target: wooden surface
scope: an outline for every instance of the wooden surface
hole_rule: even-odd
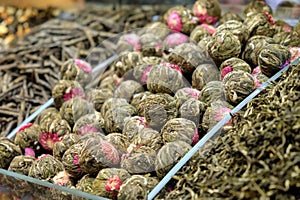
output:
[[[25,7],[32,6],[40,8],[46,8],[50,6],[52,7],[71,8],[78,7],[82,7],[84,4],[84,0],[0,0],[0,5],[12,5],[20,7]]]

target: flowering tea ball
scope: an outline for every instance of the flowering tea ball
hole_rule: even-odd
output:
[[[269,79],[266,75],[262,74],[255,74],[253,75],[255,83],[255,88],[258,88],[259,87]]]
[[[39,125],[28,123],[20,128],[17,133],[14,140],[14,143],[20,147],[23,150],[27,147],[33,148],[35,150],[39,150],[40,148],[38,141],[42,132]]]
[[[156,154],[152,153],[133,153],[128,156],[124,157],[121,161],[121,166],[122,168],[127,170],[129,173],[134,174],[143,174],[151,172],[155,171],[154,170],[154,166]]]
[[[48,118],[55,119],[57,115],[58,113],[59,115],[59,111],[56,108],[52,107],[48,107],[50,108],[47,108],[40,113],[35,119],[34,124],[41,125],[41,124],[44,120]]]
[[[183,141],[173,141],[175,142],[166,143],[159,151],[156,158],[155,163],[155,169],[156,173],[159,178],[163,178],[179,160],[192,148],[189,144]]]
[[[144,90],[143,86],[139,83],[133,80],[127,80],[123,82],[115,89],[113,97],[114,96],[116,98],[121,98],[126,99],[127,102],[130,102],[134,94],[139,93],[144,91]]]
[[[160,129],[164,124],[167,120],[171,119],[177,116],[176,100],[171,96],[165,93],[159,93],[157,94],[151,94],[141,101],[141,102],[137,107],[137,112],[139,116],[143,116],[145,117],[147,122],[148,122],[149,127],[156,129]]]
[[[155,34],[159,39],[163,40],[170,32],[170,30],[166,24],[162,22],[158,21],[154,21],[147,24],[146,25],[141,31],[141,35],[147,33]]]
[[[221,75],[222,81],[226,74],[227,74],[232,71],[241,70],[246,72],[251,73],[251,69],[250,65],[243,60],[239,58],[235,57],[228,59],[223,62],[222,63],[220,66]]]
[[[142,60],[143,56],[141,52],[137,52],[137,51],[132,52],[124,51],[126,52],[121,52],[121,54],[116,61],[114,61],[111,65],[115,72],[117,76],[121,77],[125,75],[126,73],[130,71],[136,66],[142,63]]]
[[[244,16],[244,17],[257,13],[262,13],[266,12],[272,14],[272,8],[265,2],[267,1],[261,0],[255,0],[253,1],[252,1],[248,4],[246,6],[243,12]]]
[[[53,183],[60,186],[71,188],[75,187],[74,186],[73,180],[71,179],[71,175],[65,170],[63,170],[56,174],[52,179]],[[51,190],[51,198],[53,199],[57,199],[72,200],[72,196],[70,193],[58,190]]]
[[[239,14],[233,13],[229,11],[230,12],[227,12],[222,15],[220,20],[219,21],[219,25],[220,25],[228,21],[233,20],[239,21],[241,22],[244,20],[238,15]]]
[[[69,124],[66,120],[59,118],[55,119],[54,119],[50,125],[49,129],[45,132],[55,133],[60,137],[71,133],[71,128]]]
[[[118,41],[116,47],[117,53],[121,53],[127,51],[131,52],[132,51],[140,51],[141,47],[140,41],[140,37],[137,34],[133,33],[129,33],[121,36]]]
[[[165,38],[163,42],[163,49],[169,52],[173,50],[173,48],[174,48],[179,45],[183,43],[185,43],[189,41],[189,37],[186,35],[181,33],[175,32],[177,33],[172,33]]]
[[[208,43],[212,40],[212,36],[211,35],[203,37],[198,43],[198,46],[208,52]]]
[[[179,110],[179,117],[182,118],[184,118],[193,121],[197,127],[198,127],[201,122],[205,111],[206,111],[207,105],[203,102],[202,102],[197,99],[191,98],[189,99],[183,103]]]
[[[216,32],[212,37],[212,39],[207,45],[208,50],[209,54],[216,64],[218,66],[224,61],[232,57],[238,57],[241,52],[241,44],[240,42],[232,32],[227,30],[224,30],[220,32]]]
[[[107,88],[102,88],[104,89],[93,89],[88,91],[87,94],[87,98],[94,106],[96,111],[101,111],[101,108],[104,102],[109,98],[113,97],[113,91]]]
[[[236,105],[246,98],[255,88],[255,84],[253,76],[249,73],[241,70],[236,70],[238,71],[233,71],[229,73],[225,76],[223,80],[226,99],[227,101],[233,105]]]
[[[60,71],[61,75],[61,79],[66,80],[77,81],[84,86],[91,80],[92,68],[90,64],[82,60],[78,59],[70,59],[67,61],[61,66]]]
[[[275,42],[275,43],[283,45],[289,47],[295,47],[300,46],[300,34],[294,31],[290,31],[292,32],[280,32],[274,35],[273,38]]]
[[[198,18],[200,23],[212,24],[212,25],[214,24],[220,19],[221,15],[221,8],[218,1],[216,0],[198,0],[194,3],[193,8],[193,14]]]
[[[81,117],[87,114],[94,113],[95,110],[94,109],[92,104],[86,100],[81,98],[82,97],[76,97],[72,99],[63,103],[60,109],[60,114],[64,120],[65,119],[70,125],[71,126],[73,126],[76,121]]]
[[[34,162],[35,161],[35,157],[33,156],[28,156],[20,155],[15,157],[14,157],[12,161],[10,163],[8,170],[14,172],[25,175],[27,176],[29,172],[29,169]]]
[[[216,32],[222,32],[223,30],[227,30],[233,33],[239,40],[242,46],[246,41],[247,41],[250,35],[250,33],[246,26],[241,22],[239,21],[234,20],[231,20],[224,22],[222,25],[218,26]]]
[[[118,107],[122,107],[124,106],[126,107],[130,104],[125,100],[127,99],[121,98],[117,98],[111,97],[113,98],[108,98],[103,104],[102,109],[101,107],[101,112],[102,116],[105,116],[105,114],[109,109]]]
[[[124,127],[122,131],[123,135],[126,135],[130,142],[132,140],[134,136],[138,134],[139,131],[146,127],[148,127],[148,124],[145,118],[146,117],[134,116],[127,119],[125,119],[125,122]]]
[[[161,131],[164,142],[165,143],[177,141],[183,141],[191,145],[197,143],[199,139],[198,130],[196,129],[198,129],[194,122],[184,118],[176,118],[169,120],[163,127]]]
[[[110,74],[110,75],[104,78],[100,83],[98,87],[100,89],[109,89],[113,91],[122,80],[122,78],[115,74]]]
[[[149,33],[145,33],[140,37],[141,51],[144,57],[145,56],[156,56],[160,57],[162,54],[162,40],[155,34]]]
[[[153,93],[167,93],[169,94],[176,93],[177,90],[186,86],[188,85],[185,82],[184,78],[179,67],[175,65],[173,65],[169,63],[161,63],[163,64],[153,66],[148,76],[147,81],[146,80],[148,90]]]
[[[19,146],[18,146],[15,144],[10,140],[2,137],[1,139],[0,137],[0,168],[5,169],[6,169],[9,167],[10,163],[13,159],[15,156],[22,155],[22,151]]]
[[[80,140],[80,136],[79,136],[76,134],[67,134],[62,137],[61,141],[55,143],[53,149],[53,156],[57,159],[61,160],[62,157],[65,152],[68,148],[74,144],[78,143]]]
[[[80,152],[78,162],[79,160],[79,166],[82,168],[83,172],[91,174],[96,174],[102,169],[108,167],[115,167],[119,165],[120,160],[120,156],[118,150],[110,143],[104,140],[100,140],[96,141],[92,138],[91,138],[84,142],[83,147]]]
[[[128,118],[129,118],[136,113],[136,109],[132,106],[129,103],[128,106],[118,107],[112,108],[110,109],[106,112],[104,117],[105,121],[104,123],[106,132],[109,133],[116,132],[120,132],[123,130],[125,123],[125,119]]]
[[[218,100],[211,103],[211,104],[206,110],[203,117],[201,126],[204,132],[208,132],[210,130],[219,122],[229,113],[232,111],[233,107],[228,102],[220,100]],[[228,120],[230,121],[227,121],[222,129],[222,131],[226,131],[231,128],[232,128],[232,120]]]
[[[212,81],[219,81],[221,80],[220,76],[220,72],[217,67],[214,63],[206,63],[204,64],[200,64],[195,70],[192,75],[192,86],[200,91],[201,91],[206,84]]]
[[[197,43],[202,39],[207,36],[211,36],[214,32],[215,34],[216,28],[213,26],[205,24],[200,24],[202,25],[198,25],[191,33],[190,36],[190,40],[193,42]]]
[[[174,97],[177,102],[176,105],[177,108],[179,109],[182,104],[187,100],[191,98],[198,99],[199,97],[200,91],[196,89],[187,87],[180,89],[175,93]]]
[[[253,68],[257,66],[258,66],[258,56],[263,47],[269,44],[275,43],[276,42],[272,38],[265,36],[254,36],[250,38],[249,39],[242,54],[242,59],[246,62]]]
[[[162,144],[163,144],[162,137],[161,133],[153,129],[149,128],[144,128],[138,132],[137,135],[134,136],[132,140],[132,144],[139,146],[140,145],[149,147],[154,150],[157,151],[161,148]]]
[[[131,102],[131,105],[135,107],[136,109],[138,106],[141,102],[142,101],[148,96],[152,94],[151,92],[147,91],[139,93],[133,95],[133,98]]]
[[[275,23],[272,18],[272,16],[266,13],[254,13],[245,18],[244,25],[246,26],[250,33],[250,36],[258,35],[262,35],[266,36],[271,37],[275,34]]]
[[[192,15],[192,11],[182,6],[176,6],[169,9],[164,16],[164,20],[165,20],[169,28],[173,31],[177,32],[181,32],[185,34],[189,35],[193,29],[197,26],[198,22],[198,19]]]
[[[103,120],[103,118],[99,112],[96,112],[92,114],[87,114],[80,117],[75,123],[73,128],[73,132],[79,135],[84,135],[93,132],[103,132],[101,128],[101,120]]]
[[[53,157],[53,156],[43,154],[45,155],[40,156],[32,165],[29,170],[29,172],[28,176],[42,180],[49,181],[51,181],[54,176],[59,172],[64,170],[64,167],[62,163],[58,160]]]
[[[128,146],[129,148],[130,142],[127,136],[123,134],[119,133],[111,133],[107,135],[106,135],[104,139],[108,141],[110,143],[114,145],[118,150],[120,155],[121,155],[127,152],[127,151]]]
[[[208,83],[204,86],[200,93],[199,98],[199,100],[209,105],[212,101],[221,100],[225,100],[224,87],[222,82],[220,81],[212,81]]]
[[[262,73],[269,77],[273,76],[275,74],[290,63],[291,54],[288,47],[282,46],[284,45],[274,44],[269,44],[262,48],[262,49],[258,57],[258,63],[261,69]]]
[[[130,177],[130,175],[125,169],[111,168],[105,168],[107,169],[102,169],[97,175],[93,183],[93,194],[103,197],[112,198],[116,197],[120,188],[122,184],[126,179]]]
[[[81,177],[83,175],[83,171],[80,167],[79,162],[79,155],[83,147],[83,143],[78,143],[69,147],[65,152],[62,157],[61,161],[63,164],[66,171],[73,177],[77,179]]]
[[[93,191],[93,185],[95,178],[88,174],[84,175],[77,183],[76,186],[76,190],[83,191],[81,192],[92,193]],[[73,195],[72,200],[84,200],[85,198],[80,197],[76,196],[74,196]]]
[[[168,58],[169,62],[179,66],[184,74],[189,74],[193,72],[197,66],[203,63],[211,62],[211,59],[207,51],[199,46],[195,44],[191,43],[184,43],[180,45],[176,46]]]
[[[134,197],[135,199],[146,200],[147,200],[147,196],[150,191],[159,183],[159,180],[157,178],[153,177],[138,175],[134,175],[129,178],[125,180],[121,186],[120,190],[118,194],[118,199],[131,199]]]

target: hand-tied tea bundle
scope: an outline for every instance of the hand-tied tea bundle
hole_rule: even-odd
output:
[[[87,62],[80,59],[87,51],[78,54],[78,59],[67,57],[63,60],[57,58],[56,54],[50,57],[58,68],[61,80],[51,82],[51,90],[54,101],[54,107],[48,108],[39,114],[34,123],[23,126],[18,132],[13,142],[7,139],[0,140],[2,168],[11,170],[56,184],[113,199],[147,199],[147,195],[178,161],[216,124],[256,88],[300,54],[296,47],[290,49],[286,47],[295,44],[295,31],[291,37],[282,33],[288,29],[278,28],[269,13],[262,13],[260,8],[256,8],[259,3],[250,5],[244,20],[235,15],[225,14],[221,17],[220,6],[216,0],[198,0],[194,5],[193,10],[180,6],[169,9],[160,21],[152,23],[141,29],[121,35],[111,49],[106,45],[99,55],[106,57],[115,51],[119,55],[102,74],[91,74],[95,61],[93,56]],[[263,153],[269,151],[277,156],[275,147],[266,149],[254,155],[248,155],[243,146],[248,141],[253,150],[259,142],[264,143],[259,148],[269,144],[260,138],[239,140],[240,136],[246,137],[248,132],[243,129],[240,134],[236,129],[242,126],[237,115],[226,123],[221,132],[226,141],[237,140],[228,144],[219,143],[218,148],[230,148],[240,157],[234,162],[228,157],[236,154],[230,154],[225,157],[212,157],[222,155],[218,150],[205,153],[211,157],[205,162],[222,162],[225,166],[218,169],[218,163],[204,165],[199,167],[195,159],[207,159],[201,154],[193,158],[189,165],[184,168],[185,177],[175,176],[178,182],[173,193],[164,193],[165,197],[176,198],[191,192],[191,198],[208,197],[210,191],[220,190],[205,185],[222,184],[208,178],[226,179],[222,175],[238,173],[237,163],[248,163],[249,168],[245,175],[251,171],[257,159],[263,159]],[[83,43],[72,43],[67,52],[74,50],[73,45],[93,46],[108,35],[102,33],[103,29],[117,30],[114,20],[122,19],[121,15],[111,16],[113,20],[104,20],[97,26],[99,19],[93,17],[88,13],[84,12],[78,15],[84,19],[82,25],[87,25],[95,30],[95,37],[87,35]],[[26,183],[21,189],[30,191],[35,195],[63,199],[81,199],[55,190],[40,192],[31,190]],[[242,185],[225,187],[218,197],[235,196]],[[32,44],[40,31],[36,31],[20,44]],[[260,116],[258,124],[267,125],[272,118]],[[241,193],[237,198],[250,198],[253,191]],[[265,98],[260,105],[263,111],[269,103]],[[245,111],[250,116],[255,115],[255,108]],[[2,184],[10,186],[12,181],[6,178]],[[269,161],[260,160],[259,164],[263,166]],[[62,25],[66,22],[55,21],[51,23]],[[215,23],[220,19],[224,20],[218,27]],[[253,160],[242,160],[242,155]],[[137,14],[136,19],[140,20],[144,17]],[[278,42],[279,38],[284,38],[286,42]],[[262,180],[258,183],[254,182],[254,187],[266,180]],[[272,140],[269,132],[265,137]],[[277,110],[272,107],[265,112]],[[273,118],[277,119],[279,115],[272,114]],[[200,173],[204,178],[197,179]],[[195,179],[193,186],[188,184]],[[94,31],[86,30],[89,35]],[[289,187],[290,181],[283,186]],[[26,165],[19,168],[21,162]],[[243,191],[251,189],[249,185]],[[255,134],[264,130],[258,129]],[[163,191],[171,191],[171,187]],[[254,180],[254,175],[248,179]]]
[[[287,73],[285,73],[278,84],[269,86],[264,93],[259,95],[259,97],[251,101],[244,110],[244,114],[229,132],[219,137],[215,142],[211,142],[198,151],[196,155],[172,178],[178,182],[170,193],[159,194],[166,199],[179,199],[183,198],[192,199],[203,199],[207,198],[228,199],[299,199],[300,179],[299,161],[300,147],[300,139],[299,135],[300,127],[300,116],[299,118],[300,104],[299,98],[300,92],[300,84],[298,79],[300,74],[300,63],[296,66],[292,66]]]

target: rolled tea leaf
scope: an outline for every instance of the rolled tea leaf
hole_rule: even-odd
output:
[[[206,84],[212,81],[219,81],[221,80],[220,73],[217,66],[213,63],[208,63],[204,64],[200,64],[195,70],[192,75],[192,86],[200,91],[201,91]]]
[[[146,117],[134,116],[125,120],[125,122],[124,127],[122,131],[123,135],[127,136],[130,142],[133,138],[133,137],[137,135],[143,128],[147,128],[148,127],[148,123],[145,118]]]
[[[176,105],[178,109],[179,109],[182,104],[186,101],[191,98],[198,99],[199,97],[200,91],[196,89],[187,87],[180,89],[175,93],[174,98],[176,99],[177,103]]]
[[[87,94],[87,98],[93,105],[96,111],[100,112],[103,104],[107,99],[113,97],[113,92],[112,90],[107,88],[102,88],[104,89],[93,89],[88,91]]]
[[[121,166],[122,168],[127,170],[129,173],[134,174],[144,174],[149,173],[154,171],[154,165],[156,156],[155,151],[152,153],[132,153],[121,160]]]
[[[222,82],[220,81],[212,81],[208,83],[207,83],[201,91],[199,96],[199,100],[207,104],[208,105],[212,102],[218,100],[225,100],[224,87]]]
[[[253,13],[251,14],[245,18],[244,25],[246,26],[250,33],[250,36],[259,35],[261,35],[271,37],[275,34],[275,23],[271,15],[267,13]]]
[[[119,84],[114,92],[113,96],[116,98],[121,98],[126,99],[127,102],[130,102],[133,97],[134,94],[139,93],[144,91],[144,90],[143,86],[139,83],[133,80],[127,80]]]
[[[193,42],[197,43],[202,39],[207,36],[210,36],[215,33],[216,29],[214,26],[209,25],[205,24],[200,24],[202,25],[198,25],[195,29],[194,28],[190,35],[190,40]]]
[[[162,144],[163,144],[162,137],[161,133],[153,129],[149,128],[143,128],[143,129],[139,131],[137,135],[134,136],[132,140],[132,144],[139,146],[140,145],[149,147],[154,150],[157,151],[161,148]]]
[[[118,150],[120,155],[121,155],[127,152],[127,148],[129,147],[130,143],[129,139],[126,135],[119,133],[111,133],[107,135],[103,138],[115,146]]]
[[[87,114],[79,118],[75,123],[73,128],[73,132],[81,136],[92,132],[103,132],[101,125],[101,121],[104,120],[100,112],[96,112],[92,114]]]
[[[246,72],[251,73],[251,69],[250,65],[243,60],[239,58],[235,57],[228,59],[223,62],[222,63],[220,66],[221,76],[222,80],[225,76],[225,75],[232,71],[241,70]]]
[[[296,47],[300,46],[300,34],[294,31],[289,31],[291,32],[280,32],[274,35],[273,38],[275,42],[275,43],[283,45],[289,47]]]

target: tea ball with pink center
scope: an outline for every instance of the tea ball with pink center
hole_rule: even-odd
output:
[[[164,20],[165,20],[169,28],[173,31],[177,32],[181,32],[185,34],[189,35],[193,29],[197,26],[198,22],[198,20],[197,18],[193,16],[192,11],[182,6],[176,6],[169,9],[164,16]]]
[[[162,43],[163,41],[155,34],[150,33],[146,33],[146,34],[141,35],[140,39],[141,47],[141,51],[144,57],[145,56],[158,56],[158,57],[162,56]]]
[[[191,98],[198,99],[199,97],[200,91],[196,89],[187,87],[183,88],[182,88],[178,90],[177,91],[174,96],[174,97],[176,100],[177,101],[176,106],[177,108],[181,108],[179,107],[186,101]]]
[[[127,102],[131,102],[131,98],[132,99],[134,94],[139,93],[144,91],[144,89],[142,85],[136,81],[132,80],[127,80],[123,82],[115,89],[115,90],[113,94],[114,97],[117,98],[122,98],[127,100]]]
[[[193,8],[193,13],[198,19],[200,23],[212,24],[213,25],[220,19],[221,15],[221,9],[218,1],[216,0],[198,0],[194,3]]]
[[[52,90],[52,96],[54,99],[54,104],[57,109],[58,109],[61,107],[62,103],[71,99],[77,96],[79,96],[83,98],[85,97],[85,94],[79,82],[70,80],[59,80],[54,86]]]
[[[130,143],[130,142],[129,138],[125,135],[121,133],[111,133],[105,136],[105,140],[106,140],[115,146],[118,150],[120,154],[121,155],[127,152],[127,148],[129,147]]]
[[[39,142],[44,150],[51,151],[52,151],[55,143],[61,141],[61,138],[57,135],[59,134],[54,133],[50,133],[44,132],[40,135],[38,142],[39,140]]]
[[[135,135],[137,135],[139,131],[143,129],[148,127],[148,122],[147,122],[145,117],[138,116],[134,116],[126,119],[125,120],[124,129],[123,127],[122,133],[128,137],[129,141],[131,141]]]
[[[121,36],[118,41],[117,44],[116,48],[119,54],[120,53],[126,51],[140,51],[141,49],[140,38],[141,37],[134,33],[129,33]]]
[[[216,30],[217,29],[213,26],[206,24],[200,24],[202,25],[198,25],[195,29],[194,28],[190,35],[190,40],[196,43],[197,43],[202,39],[207,36],[209,36],[213,34]]]
[[[83,143],[81,142],[80,142],[69,147],[65,152],[61,160],[63,164],[66,171],[73,177],[77,179],[81,177],[83,175],[83,171],[80,166],[79,163],[79,155],[83,147]]]
[[[35,151],[40,151],[41,149],[41,147],[38,141],[40,136],[42,132],[40,126],[36,124],[28,123],[20,128],[15,137],[14,142],[17,145],[23,150],[25,150],[25,148],[31,148]]]
[[[75,123],[73,128],[73,132],[76,133],[81,136],[87,134],[94,132],[103,132],[100,122],[103,120],[104,120],[103,117],[100,112],[95,112],[95,113],[84,115],[79,118]]]
[[[161,131],[164,143],[166,143],[176,141],[183,141],[191,145],[197,143],[199,138],[198,132],[198,128],[195,124],[194,122],[184,118],[175,118],[166,122]]]
[[[80,137],[76,134],[71,134],[73,133],[65,135],[61,138],[61,141],[55,143],[53,149],[53,156],[57,159],[61,160],[62,157],[64,153],[68,148],[74,144],[79,142],[80,141]]]
[[[243,100],[254,91],[255,87],[255,82],[253,77],[250,73],[240,70],[236,70],[238,71],[233,71],[227,74],[223,79],[225,96],[226,96],[226,100],[233,105],[237,105],[239,103]]]
[[[95,179],[92,187],[93,191],[92,193],[99,196],[109,198],[116,198],[122,184],[126,179],[130,177],[130,175],[125,169],[111,168],[108,168],[100,170]]]
[[[227,74],[232,71],[241,70],[246,72],[251,73],[251,69],[250,65],[243,60],[239,58],[235,57],[233,57],[224,61],[220,66],[221,76],[222,81],[223,79],[226,75]]]
[[[143,128],[134,136],[132,140],[132,144],[139,146],[140,145],[148,147],[156,151],[160,149],[163,143],[161,133],[156,130],[149,128]]]
[[[60,73],[61,79],[66,80],[77,81],[84,86],[90,81],[92,72],[92,67],[90,64],[83,60],[79,59],[71,59],[67,61],[61,66]]]
[[[168,51],[172,51],[172,49],[179,45],[183,43],[185,43],[189,41],[189,37],[187,35],[180,33],[176,32],[178,33],[172,33],[170,34],[164,39],[163,44],[163,49]]]

